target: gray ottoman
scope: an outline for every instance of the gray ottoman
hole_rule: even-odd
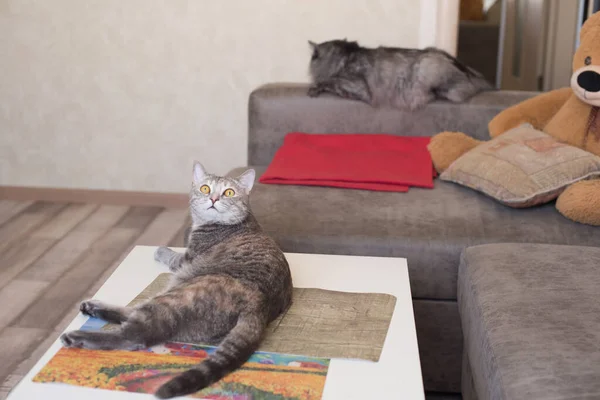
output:
[[[499,244],[470,247],[463,252],[458,277],[458,300],[464,337],[463,378],[462,388],[464,399],[600,399],[600,248],[588,247],[522,244]]]

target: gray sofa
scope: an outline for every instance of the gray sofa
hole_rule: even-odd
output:
[[[461,389],[461,373],[463,353],[463,332],[457,299],[458,270],[463,250],[473,246],[502,243],[531,243],[565,245],[596,246],[600,243],[600,229],[575,223],[561,216],[551,204],[524,210],[510,209],[472,190],[437,180],[433,190],[412,188],[408,193],[390,193],[315,187],[256,184],[250,199],[254,213],[266,231],[276,239],[285,251],[294,252],[406,257],[408,261],[424,383],[428,392],[460,393]],[[260,177],[288,132],[297,131],[312,133],[386,133],[400,135],[430,136],[445,130],[461,131],[480,139],[489,139],[487,124],[498,112],[536,94],[520,92],[489,92],[480,94],[465,104],[436,102],[421,110],[413,113],[394,110],[376,109],[362,103],[330,97],[310,98],[306,95],[307,86],[300,84],[269,84],[256,89],[249,98],[248,164],[256,169]],[[243,167],[231,172],[240,173]]]
[[[460,263],[458,288],[459,304],[465,341],[463,372],[463,396],[465,400],[488,399],[599,399],[600,395],[600,305],[598,298],[600,283],[600,248],[573,246],[530,244],[497,244],[471,247],[464,251]]]

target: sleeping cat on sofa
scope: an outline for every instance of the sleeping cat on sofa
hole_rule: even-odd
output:
[[[393,107],[404,110],[417,110],[437,98],[459,103],[467,100],[474,95],[484,90],[490,90],[494,87],[478,72],[462,63],[444,51],[435,48],[417,49],[394,48],[388,47],[369,48],[361,47],[358,43],[345,40],[334,40],[317,44],[309,41],[313,51],[310,63],[310,72],[313,83],[308,92],[309,96],[314,97],[328,93],[344,98],[362,101],[376,107],[381,106]]]
[[[263,232],[250,210],[248,198],[256,174],[250,169],[235,179],[208,174],[199,163],[195,163],[190,200],[192,227],[185,253],[181,254],[165,247],[157,248],[155,259],[169,267],[174,275],[167,290],[144,303],[133,307],[112,306],[96,300],[84,301],[80,307],[81,313],[121,325],[117,331],[71,331],[62,335],[61,340],[65,347],[79,347],[91,349],[119,349],[132,350],[151,347],[169,341],[214,344],[220,343],[215,352],[202,362],[162,385],[155,394],[158,398],[168,398],[194,393],[212,384],[243,364],[257,348],[267,325],[290,306],[292,298],[292,279],[286,258],[274,241]]]

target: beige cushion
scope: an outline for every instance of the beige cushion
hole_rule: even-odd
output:
[[[481,192],[508,206],[519,208],[528,207],[548,202],[556,198],[568,185],[581,180],[600,177],[600,157],[576,147],[561,143],[545,133],[535,129],[529,124],[524,124],[482,144],[460,157],[439,177],[443,180],[454,182]]]

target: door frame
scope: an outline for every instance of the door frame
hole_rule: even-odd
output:
[[[432,46],[444,50],[455,57],[457,53],[459,22],[460,0],[420,0],[420,8],[419,48],[423,48]]]

